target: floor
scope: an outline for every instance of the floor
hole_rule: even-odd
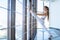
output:
[[[37,29],[37,34],[35,38],[35,39],[40,40],[50,40],[48,39],[49,37],[49,33],[46,31],[43,32],[42,29]],[[52,38],[50,39],[55,40],[60,40],[60,29],[50,28],[49,31],[51,32]]]
[[[44,29],[37,29],[37,34],[35,38],[35,40],[50,40],[48,39],[49,37],[49,33],[48,32],[44,30],[45,31],[41,31]],[[52,40],[60,40],[60,29],[52,28],[50,28],[49,31],[50,31],[52,36]],[[22,34],[21,36],[22,32],[21,31],[23,30],[15,30],[17,31],[16,34],[16,40],[22,40]],[[0,38],[0,40],[7,40],[6,35],[4,36],[1,37],[3,38]],[[20,32],[20,33],[19,34],[19,32]],[[17,36],[17,34],[18,34],[18,35]]]

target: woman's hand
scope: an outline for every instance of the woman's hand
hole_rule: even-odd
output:
[[[31,14],[32,12],[32,10],[28,7],[27,6],[27,11],[28,9]]]
[[[30,11],[31,14],[32,12],[32,10],[28,10]]]
[[[30,13],[34,13],[33,12],[28,5],[27,9]]]

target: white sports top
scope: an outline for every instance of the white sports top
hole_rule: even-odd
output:
[[[42,16],[41,19],[44,20],[45,20],[46,16]]]
[[[47,19],[49,18],[46,16],[42,16],[41,18],[43,21],[43,25],[44,23],[45,27],[49,29],[49,21]]]

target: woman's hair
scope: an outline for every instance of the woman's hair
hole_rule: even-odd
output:
[[[48,20],[49,18],[49,7],[45,6],[43,7],[46,8],[48,10],[47,14],[48,16]]]

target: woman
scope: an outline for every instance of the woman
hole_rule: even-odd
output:
[[[50,40],[52,36],[50,30],[49,32],[47,29],[46,25],[44,25],[44,21],[47,16],[47,20],[49,21],[49,8],[46,6],[44,6],[43,10],[45,11],[41,14],[42,13],[37,13],[37,15],[42,16],[42,18],[41,16],[43,26],[46,30],[46,32],[47,30],[50,35],[49,38],[49,40]],[[30,13],[37,19],[39,18],[34,14],[32,14],[36,12],[34,12],[31,10],[30,9]]]
[[[46,6],[44,6],[43,11],[44,9],[43,13],[39,13],[36,15],[41,16],[43,16],[41,18],[43,22],[41,23],[44,24],[46,28],[49,28],[49,8]]]
[[[46,17],[47,15],[48,19],[49,22],[49,8],[46,6],[44,6],[43,10],[44,8],[44,11],[42,15],[41,13],[36,15],[42,16],[45,16]]]
[[[44,6],[43,10],[45,11],[42,13],[37,13],[37,14],[38,15],[43,17],[39,18],[35,15],[36,13],[34,12],[30,9],[30,12],[32,15],[33,16],[37,19],[41,21],[42,24],[44,24],[44,20],[46,19],[46,16],[48,21],[49,21],[49,8],[46,6]]]
[[[49,22],[49,20],[49,8],[46,6],[44,6],[43,11],[44,9],[43,13],[37,13],[37,15],[42,16],[43,16],[42,19],[45,19],[47,16],[48,18],[47,18]],[[31,14],[37,16],[34,14],[32,14],[36,12],[33,12],[30,8],[30,12]]]

